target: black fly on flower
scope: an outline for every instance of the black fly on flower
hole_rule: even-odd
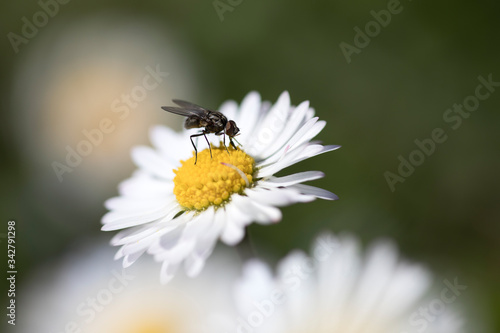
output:
[[[234,149],[236,149],[233,139],[240,131],[236,124],[233,120],[228,120],[221,112],[209,110],[195,104],[185,101],[177,99],[173,99],[172,101],[181,107],[175,107],[163,106],[162,109],[168,112],[187,117],[184,126],[186,129],[199,128],[204,128],[200,133],[191,135],[190,138],[192,144],[195,150],[195,165],[197,162],[197,148],[193,141],[194,137],[204,136],[209,148],[211,157],[212,157],[211,147],[206,134],[213,133],[218,136],[223,135],[223,144],[229,154],[229,152],[225,144],[225,136],[228,135],[230,142]]]
[[[165,107],[166,111],[186,116],[185,128],[203,128],[197,136],[204,136],[211,145],[203,151],[193,150],[186,138],[189,134],[185,129],[181,134],[163,126],[155,126],[150,133],[154,147],[137,147],[132,150],[132,158],[139,168],[131,177],[120,184],[118,197],[107,200],[105,205],[110,211],[102,219],[104,231],[122,230],[111,240],[112,245],[121,247],[116,256],[123,259],[123,266],[129,266],[145,253],[152,255],[157,262],[162,262],[161,281],[167,283],[182,264],[188,276],[199,274],[219,239],[227,245],[236,245],[244,238],[246,227],[252,223],[266,224],[277,223],[283,218],[279,207],[307,202],[317,199],[336,200],[337,196],[329,191],[302,183],[325,177],[323,171],[306,171],[279,177],[274,175],[292,165],[320,154],[338,149],[338,145],[325,145],[313,140],[326,126],[326,122],[316,117],[314,109],[305,101],[296,106],[292,105],[288,92],[283,92],[274,104],[261,100],[259,93],[250,92],[239,106],[235,101],[227,101],[215,112],[188,102],[173,100],[180,107]],[[217,147],[206,134],[228,135],[231,142],[237,134],[242,147],[226,146],[222,141]]]

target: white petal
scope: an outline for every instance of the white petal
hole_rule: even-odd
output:
[[[173,194],[174,183],[170,180],[162,180],[153,178],[144,171],[141,170],[135,173],[132,177],[122,182],[119,186],[119,193],[123,196],[134,198],[151,198],[155,199]]]
[[[344,237],[339,240],[334,238],[326,244],[333,243],[341,244],[338,248],[333,249],[324,260],[320,260],[318,268],[318,290],[321,290],[320,299],[322,311],[329,317],[333,327],[335,327],[336,323],[341,322],[343,313],[342,309],[348,309],[347,305],[350,300],[352,291],[355,287],[361,266],[360,253],[360,244],[356,239],[349,237]],[[325,256],[319,252],[314,252],[318,259]],[[329,249],[327,244],[325,248]]]
[[[132,265],[136,260],[140,258],[145,251],[147,249],[144,249],[132,254],[124,256],[123,261],[123,267],[126,268]]]
[[[225,206],[226,211],[230,221],[230,223],[234,223],[242,227],[246,226],[252,222],[252,217],[247,214],[245,214],[239,207],[238,209],[238,204],[235,203],[240,200],[244,200],[241,196],[237,195],[233,195],[231,199],[231,203]]]
[[[123,257],[124,257],[123,251],[123,247],[120,247],[118,251],[116,253],[114,257],[114,260],[117,260]]]
[[[213,226],[214,222],[214,207],[209,207],[208,209],[192,217],[189,222],[187,222],[186,226],[183,233],[183,237],[187,239],[197,238],[202,235]]]
[[[167,127],[158,125],[153,127],[150,131],[150,138],[152,143],[157,149],[161,155],[162,158],[165,159],[172,169],[180,166],[180,160],[184,159],[188,156],[191,149],[191,144],[184,135],[184,133],[178,133]]]
[[[285,152],[284,157],[276,163],[262,167],[258,172],[258,177],[267,177],[272,175],[287,167],[297,163],[301,161],[323,153],[334,150],[340,148],[340,146],[324,146],[313,144],[304,144],[304,145],[288,153]],[[265,160],[264,163],[268,163]]]
[[[197,242],[195,249],[186,259],[185,264],[186,274],[190,277],[196,277],[200,273],[204,266],[208,257],[212,252],[215,246],[217,239],[213,238],[211,239],[207,239]]]
[[[139,225],[150,222],[167,217],[173,218],[173,217],[178,211],[178,203],[171,203],[158,209],[147,212],[139,212],[134,214],[118,212],[110,212],[103,216],[102,221],[104,225],[101,230],[105,231],[116,230]]]
[[[193,250],[196,244],[196,239],[190,238],[186,238],[184,235],[184,230],[187,223],[191,218],[190,214],[185,214],[179,217],[182,220],[178,223],[178,227],[170,232],[162,236],[154,246],[151,246],[148,252],[154,255],[157,261],[168,261],[174,263],[179,263],[187,257]]]
[[[265,205],[278,206],[286,206],[294,203],[301,202],[307,202],[312,201],[316,198],[313,196],[305,195],[301,194],[298,190],[288,189],[279,189],[275,188],[271,190],[264,189],[260,188],[256,188],[245,191],[248,197],[249,197],[255,201]]]
[[[224,114],[228,119],[233,120],[238,124],[239,116],[239,112],[237,115],[238,106],[236,102],[232,100],[229,100],[225,102],[220,106],[218,111]]]
[[[268,179],[259,181],[259,185],[265,187],[285,187],[289,186],[308,181],[319,179],[324,177],[326,175],[320,171],[308,171],[306,172],[302,172],[282,177],[271,177]]]
[[[253,132],[259,116],[261,105],[261,97],[257,92],[253,91],[253,92],[248,93],[242,102],[240,108],[240,113],[237,124],[242,132],[250,136]]]
[[[323,189],[307,185],[301,184],[297,184],[290,187],[299,190],[299,192],[303,194],[315,196],[315,197],[327,200],[338,200],[339,198],[338,196],[333,193]]]
[[[267,163],[275,162],[282,158],[279,152],[287,152],[288,154],[287,156],[297,148],[300,148],[301,146],[298,141],[303,142],[305,141],[301,139],[306,136],[309,132],[313,130],[318,118],[311,119],[305,124],[300,128],[298,132],[294,134],[292,138],[288,141],[284,147],[284,150],[280,149],[274,152],[273,154],[266,158]],[[260,157],[265,158],[265,155]]]
[[[141,215],[134,215],[129,212],[119,212],[115,211],[109,212],[104,215],[102,219],[103,226],[100,230],[107,231],[116,230],[139,225],[155,221],[163,217],[168,214],[170,208],[162,207],[163,208]]]
[[[136,242],[126,244],[121,247],[121,251],[124,256],[130,255],[138,252],[143,250],[147,250],[151,248],[155,243],[160,236],[166,232],[168,232],[166,230],[162,230],[141,239]]]
[[[421,298],[430,285],[430,278],[426,270],[422,267],[414,265],[400,264],[397,269],[392,278],[389,287],[385,292],[377,307],[378,318],[389,317],[398,317],[402,313],[407,311],[414,306],[416,301]]]
[[[125,244],[122,248],[123,253],[126,255],[134,253],[144,248],[148,248],[148,252],[155,247],[158,247],[158,239],[165,234],[177,228],[181,223],[182,225],[185,221],[180,217],[173,220],[169,220],[155,223],[151,225],[151,230],[155,232],[144,234],[142,238],[138,238],[132,242]]]
[[[246,148],[248,152],[254,156],[260,157],[263,149],[264,149],[276,139],[284,126],[290,110],[290,95],[285,91],[280,96],[277,101],[272,107],[263,120],[259,121],[259,124],[254,132],[250,133],[241,133],[242,138],[247,144]]]
[[[193,228],[189,233],[184,233],[185,237],[180,240],[182,247],[180,248],[186,250],[181,253],[173,253],[179,257],[175,258],[168,253],[155,257],[156,259],[161,258],[166,258],[170,261],[181,262],[178,260],[182,255],[187,276],[193,277],[199,274],[205,263],[206,258],[211,254],[219,236],[226,222],[226,217],[222,209],[220,209],[215,213],[213,207],[211,207],[200,215],[205,215],[204,219],[209,219],[213,220],[208,229],[204,227],[204,231],[199,233],[195,233]],[[204,220],[198,219],[198,224],[202,223]]]
[[[156,261],[167,261],[173,264],[178,264],[185,260],[193,251],[196,245],[196,241],[192,239],[190,240],[181,240],[172,248],[158,253],[154,256]]]
[[[282,131],[284,130],[291,111],[293,109],[290,105],[290,98],[288,93],[284,92],[280,97],[277,102],[261,120],[258,127],[256,129],[255,133],[251,133],[254,138],[252,145],[252,153],[255,153],[260,158],[264,157],[270,146],[278,140]]]
[[[181,225],[176,228],[165,234],[160,238],[159,237],[158,245],[162,248],[158,251],[162,251],[161,252],[170,250],[176,246],[179,242],[181,238],[184,229],[184,225]]]
[[[277,208],[258,203],[254,201],[252,204],[254,206],[254,210],[253,215],[256,222],[262,224],[277,223],[282,220],[282,215],[281,211]]]
[[[210,227],[203,235],[202,234],[200,240],[207,239],[217,239],[221,233],[226,224],[228,220],[228,217],[224,209],[217,209],[219,210],[215,211],[213,224]]]
[[[198,256],[193,253],[191,253],[186,259],[184,263],[185,271],[186,271],[186,275],[190,277],[196,277],[202,270],[205,264],[205,258],[202,258]]]
[[[378,244],[372,248],[368,255],[356,292],[352,299],[353,306],[357,309],[357,314],[353,321],[351,328],[354,332],[360,327],[367,324],[370,319],[372,313],[379,304],[380,299],[391,282],[396,266],[398,258],[396,249],[388,242],[383,244]]]
[[[272,170],[280,170],[314,156],[340,148],[340,146],[336,145],[331,145],[323,146],[317,142],[311,141],[312,142],[305,143],[298,147],[294,149],[288,146],[279,154],[274,155],[267,159],[259,162],[256,166],[261,168],[266,169],[270,167],[275,168]],[[278,171],[274,171],[275,174]]]
[[[309,101],[304,101],[292,111],[288,119],[287,119],[283,129],[277,138],[271,144],[267,146],[264,150],[259,156],[263,158],[267,158],[273,155],[285,146],[290,140],[294,134],[298,131],[299,127],[303,124],[304,118],[309,107]]]
[[[326,124],[326,121],[318,121],[319,117],[314,117],[306,122],[293,136],[287,143],[293,149],[310,140],[314,137],[323,129]]]
[[[159,222],[155,222],[148,225],[136,227],[132,227],[121,231],[114,236],[111,241],[110,240],[111,245],[117,246],[138,241],[140,239],[148,236],[156,232]]]
[[[273,288],[274,279],[270,268],[264,263],[258,260],[254,259],[248,261],[243,267],[242,278],[235,284],[233,293],[237,302],[237,306],[240,313],[246,318],[251,312],[255,310],[254,306],[255,302],[258,302],[269,297]]]
[[[282,215],[280,210],[274,207],[267,206],[259,203],[246,196],[237,195],[233,195],[232,200],[232,204],[236,205],[241,212],[251,218],[252,221],[263,224],[274,223],[278,223],[281,219]]]
[[[179,264],[172,264],[166,261],[164,261],[161,268],[160,275],[160,280],[162,284],[165,284],[169,282],[174,276],[179,266]]]
[[[125,197],[121,196],[112,198],[105,201],[105,206],[108,210],[112,210],[124,212],[134,212],[137,214],[161,208],[163,206],[165,206],[166,202],[164,197],[154,198],[135,198]]]
[[[243,196],[238,194],[233,194],[231,197],[231,201],[230,205],[238,209],[238,211],[239,211],[246,216],[249,216],[249,219],[252,219],[252,215],[247,212],[251,212],[252,206],[252,201],[247,196]]]
[[[221,240],[226,244],[230,246],[233,246],[239,243],[243,238],[245,234],[245,231],[244,226],[242,226],[238,224],[231,221],[228,221],[225,226],[222,232],[221,236]]]
[[[172,166],[155,151],[152,148],[144,146],[133,147],[131,154],[134,161],[140,168],[161,179],[173,179],[175,175],[173,172]]]
[[[277,169],[284,165],[289,165],[303,156],[309,155],[322,149],[322,145],[316,145],[307,143],[297,148],[292,151],[288,144],[280,153],[273,156],[268,159],[263,160],[256,164],[256,168],[260,168],[259,172],[259,176],[265,174],[270,169]]]
[[[178,231],[184,226],[186,222],[186,218],[182,215],[172,220],[163,222],[162,222],[155,228],[156,232],[150,236],[145,237],[151,240],[148,246],[148,253],[154,255],[165,252],[165,246],[169,249],[175,246],[176,243],[173,239],[170,244],[164,237],[166,235],[170,235],[166,237],[170,239],[174,238]],[[136,248],[143,239],[140,240],[140,241],[129,244],[125,247],[130,248],[130,252],[136,251]],[[162,241],[164,243],[159,243]]]

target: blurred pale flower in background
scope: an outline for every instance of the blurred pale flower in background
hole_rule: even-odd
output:
[[[441,292],[430,293],[431,277],[428,271],[420,266],[407,263],[398,258],[398,252],[390,242],[380,242],[373,245],[366,253],[362,255],[359,242],[351,237],[336,237],[326,234],[317,239],[310,256],[298,251],[291,254],[281,261],[275,275],[265,263],[256,260],[248,262],[243,269],[243,277],[236,285],[234,293],[239,313],[236,332],[289,333],[293,332],[324,333],[340,332],[365,333],[411,333],[416,332],[439,333],[459,333],[462,322],[452,310],[452,304],[445,304],[443,308],[429,309],[430,302],[425,300],[425,295],[435,299],[441,297]],[[454,290],[448,290],[447,296],[450,300]],[[419,312],[426,307],[426,314]]]
[[[225,254],[215,255],[215,259],[196,280],[180,277],[166,286],[160,285],[157,276],[158,266],[152,261],[144,261],[130,269],[123,270],[113,260],[108,245],[94,241],[70,252],[60,261],[44,267],[19,289],[18,303],[23,305],[22,315],[17,322],[16,330],[20,332],[70,332],[93,333],[189,333],[205,332],[209,333],[218,332],[227,325],[227,312],[232,303],[229,285],[234,282],[239,267],[237,258],[230,257]]]
[[[241,131],[238,140],[241,144],[241,149],[225,149],[222,145],[220,136],[209,135],[213,145],[210,153],[208,148],[199,151],[197,165],[187,129],[179,134],[166,127],[158,126],[151,131],[151,139],[155,147],[137,147],[132,152],[132,157],[139,168],[132,177],[119,185],[120,196],[107,200],[105,205],[111,211],[102,218],[103,230],[108,231],[126,229],[115,236],[111,242],[114,246],[122,246],[115,257],[122,258],[124,267],[131,265],[145,252],[153,255],[156,261],[162,262],[161,281],[167,283],[183,263],[189,277],[198,275],[219,238],[227,245],[235,245],[243,239],[246,226],[252,223],[268,224],[280,222],[282,215],[278,207],[320,199],[334,200],[339,198],[332,192],[301,183],[325,177],[322,171],[308,171],[281,177],[273,176],[278,172],[296,163],[323,153],[335,150],[341,146],[323,144],[312,140],[327,124],[314,116],[314,110],[306,100],[297,106],[292,105],[288,92],[282,93],[275,104],[262,100],[258,93],[250,92],[239,106],[233,101],[225,102],[219,110],[230,120],[234,120]],[[206,143],[201,139],[199,146]]]
[[[113,189],[117,181],[131,173],[133,167],[129,159],[128,151],[132,145],[146,141],[148,128],[153,124],[161,123],[180,124],[180,120],[161,111],[160,106],[175,97],[193,97],[196,93],[196,64],[176,38],[175,33],[148,20],[127,16],[100,15],[74,21],[53,21],[23,52],[14,83],[14,94],[12,108],[23,158],[32,166],[33,183],[37,183],[39,188],[52,191],[50,203],[55,201],[59,210],[69,207],[74,210],[76,200],[82,208],[96,203],[103,190]],[[70,201],[68,205],[60,205],[66,200]]]
[[[316,240],[310,256],[296,250],[280,262],[275,274],[267,265],[254,258],[244,265],[242,275],[239,259],[223,251],[217,251],[198,278],[190,279],[182,273],[167,285],[161,285],[157,278],[158,266],[151,260],[143,260],[132,267],[123,270],[112,258],[111,250],[105,243],[96,240],[70,250],[61,260],[45,266],[19,287],[18,302],[23,305],[23,316],[19,318],[16,327],[20,332],[142,333],[190,333],[199,332],[214,333],[288,333],[292,332],[325,333],[412,333],[416,332],[439,333],[461,333],[462,320],[454,310],[456,303],[446,303],[436,314],[435,299],[445,296],[450,300],[456,291],[445,284],[447,291],[431,292],[431,276],[425,268],[402,261],[393,245],[387,241],[376,243],[364,255],[357,240],[348,236],[337,237],[325,234]],[[420,311],[426,307],[425,315]]]

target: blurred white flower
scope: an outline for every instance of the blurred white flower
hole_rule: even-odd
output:
[[[346,237],[336,238],[328,234],[317,239],[310,257],[299,251],[294,252],[280,262],[275,276],[268,266],[257,260],[251,261],[244,266],[242,279],[236,284],[234,292],[239,314],[235,332],[283,333],[300,332],[330,333],[334,332],[371,333],[411,333],[415,332],[440,333],[458,332],[461,324],[452,310],[448,308],[435,313],[433,308],[429,308],[423,297],[429,290],[431,280],[428,271],[420,266],[401,261],[394,246],[388,242],[376,243],[364,256],[361,252],[359,244],[354,238]],[[427,306],[425,315],[419,312]]]
[[[15,329],[20,332],[138,333],[182,333],[217,332],[225,327],[224,316],[231,303],[231,295],[228,287],[236,277],[238,264],[236,260],[223,254],[210,265],[197,280],[179,278],[166,286],[160,284],[157,277],[157,265],[151,261],[144,261],[132,268],[125,270],[116,265],[107,245],[92,243],[68,255],[64,261],[47,266],[43,271],[38,271],[29,282],[20,287],[18,296],[19,314]]]
[[[70,207],[77,201],[83,206],[94,203],[96,198],[133,170],[127,154],[131,146],[147,140],[145,133],[152,124],[162,123],[181,124],[174,116],[165,114],[158,108],[172,97],[196,95],[195,66],[181,44],[176,40],[174,31],[168,32],[165,27],[136,17],[113,15],[99,15],[88,18],[68,21],[64,20],[64,13],[63,12],[24,49],[15,73],[12,109],[22,153],[36,184],[45,191],[50,188],[52,193],[50,197],[58,197],[57,204],[71,196]]]
[[[336,195],[328,191],[301,183],[325,177],[322,171],[308,171],[281,177],[273,176],[279,171],[308,158],[336,149],[340,146],[324,146],[312,140],[325,126],[326,122],[314,117],[314,111],[306,100],[296,107],[290,104],[289,94],[284,91],[274,105],[262,101],[258,93],[250,92],[239,107],[234,101],[228,101],[221,106],[220,111],[230,120],[234,120],[241,131],[238,140],[242,146],[241,150],[230,147],[228,152],[222,144],[216,147],[220,136],[208,135],[214,145],[198,153],[197,164],[187,129],[180,134],[161,126],[152,129],[151,139],[156,149],[141,146],[132,150],[132,157],[140,169],[130,178],[119,185],[120,196],[106,201],[106,207],[111,211],[102,218],[103,230],[108,231],[126,229],[115,236],[111,242],[114,246],[122,246],[115,257],[122,258],[124,267],[131,265],[146,251],[162,264],[161,279],[164,284],[171,279],[180,265],[184,263],[188,276],[195,276],[199,273],[219,238],[228,245],[236,245],[244,237],[245,227],[253,222],[264,224],[280,222],[282,215],[278,207],[300,202],[308,202],[318,198],[333,200],[337,199]]]

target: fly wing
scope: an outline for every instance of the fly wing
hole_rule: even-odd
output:
[[[203,117],[206,113],[203,111],[194,110],[177,107],[163,106],[161,108],[166,111],[169,112],[179,115],[187,117],[195,116],[199,117]]]
[[[183,108],[191,110],[205,111],[209,111],[209,110],[205,108],[190,102],[182,100],[176,99],[171,100],[176,104]]]
[[[200,106],[186,101],[175,99],[171,100],[175,103],[181,107],[177,107],[163,106],[162,109],[168,112],[169,112],[183,116],[189,117],[192,116],[204,117],[208,112],[209,111]]]

